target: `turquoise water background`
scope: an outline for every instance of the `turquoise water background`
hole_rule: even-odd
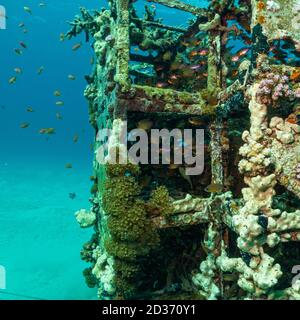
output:
[[[93,133],[88,122],[87,102],[82,94],[86,84],[83,76],[91,72],[90,59],[93,55],[90,44],[84,44],[84,36],[71,41],[59,42],[59,34],[68,30],[67,20],[72,20],[81,5],[89,9],[102,7],[107,4],[105,0],[45,0],[46,7],[38,7],[41,1],[25,0],[0,0],[0,4],[6,8],[7,18],[7,30],[0,30],[0,208],[0,265],[6,269],[6,289],[0,290],[0,299],[96,299],[96,290],[87,288],[81,272],[87,265],[80,260],[80,250],[83,243],[89,239],[91,230],[80,230],[74,218],[75,211],[81,208],[89,208],[89,192],[91,185],[89,178],[92,172],[92,152],[89,146],[93,140]],[[187,14],[178,14],[177,10],[162,9],[160,13],[167,23],[179,25],[191,16]],[[48,140],[39,133],[39,129],[53,126],[57,132]],[[7,80],[15,75],[14,68],[22,68],[22,74],[17,76],[17,82],[11,86]],[[52,93],[59,89],[63,95],[58,98],[66,104],[60,108],[54,104],[58,100]],[[26,43],[28,47],[20,56],[14,52],[14,48],[20,48],[19,41]],[[76,52],[71,50],[72,46],[82,40],[84,46]],[[28,32],[24,34],[18,24],[23,21]],[[55,116],[56,112],[61,112],[64,120],[58,121]],[[67,74],[75,74],[76,81],[68,81]],[[21,129],[20,124],[26,122],[31,123],[27,129]],[[23,6],[32,8],[32,16],[24,11]],[[139,1],[135,4],[141,11],[145,2]],[[72,139],[75,134],[79,134],[79,141],[75,144]],[[65,163],[72,163],[73,169],[65,169]],[[30,106],[36,111],[30,114],[25,109]],[[195,5],[203,2],[197,0],[186,1]],[[68,197],[71,192],[77,195],[74,201]],[[42,66],[46,69],[38,76],[37,71]]]

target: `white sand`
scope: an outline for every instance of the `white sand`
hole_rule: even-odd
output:
[[[91,185],[87,166],[75,167],[71,170],[65,170],[63,162],[37,164],[31,163],[20,165],[7,162],[7,164],[0,163],[0,264],[6,268],[6,274],[7,288],[1,292],[9,292],[46,299],[96,299],[96,290],[87,288],[82,275],[82,270],[89,265],[80,260],[80,250],[83,243],[89,239],[92,231],[80,229],[74,218],[74,212],[82,207],[89,208],[89,189]],[[20,297],[0,294],[0,299],[23,299]],[[71,191],[77,194],[76,199],[72,200],[68,196]]]

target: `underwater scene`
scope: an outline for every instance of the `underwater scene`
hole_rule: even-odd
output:
[[[300,0],[0,0],[0,250],[0,300],[300,300]]]

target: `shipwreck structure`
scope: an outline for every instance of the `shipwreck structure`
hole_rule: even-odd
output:
[[[95,157],[93,165],[91,208],[78,211],[75,216],[82,227],[94,227],[94,236],[83,246],[81,257],[91,265],[84,272],[87,284],[98,289],[99,299],[300,299],[300,281],[293,281],[292,268],[300,263],[300,168],[300,4],[298,0],[237,0],[212,0],[202,7],[188,4],[178,0],[147,0],[143,16],[137,8],[142,0],[109,0],[107,8],[93,12],[81,9],[81,16],[76,16],[67,35],[70,38],[83,32],[92,43],[96,57],[93,73],[86,77],[88,85],[84,93],[89,102],[90,123],[95,128]],[[205,129],[205,172],[198,176],[184,176],[183,165],[168,165],[104,164],[99,161],[99,149],[103,144],[97,133],[108,127],[113,133],[108,142],[107,160],[116,150],[120,159],[125,156],[128,147],[118,140],[118,135],[123,129],[125,120],[131,129],[143,125],[147,128]],[[189,14],[189,20],[179,26],[164,23],[158,16],[159,10]]]

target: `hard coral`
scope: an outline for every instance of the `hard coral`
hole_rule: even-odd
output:
[[[257,91],[257,98],[258,102],[266,105],[270,105],[277,106],[281,99],[285,99],[292,100],[298,96],[298,92],[294,91],[290,85],[288,76],[276,74],[270,71],[265,78],[260,82],[259,87]]]

